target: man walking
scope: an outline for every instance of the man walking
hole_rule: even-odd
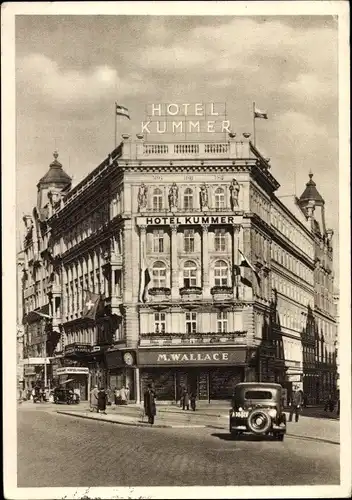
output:
[[[292,396],[291,401],[291,406],[289,418],[289,422],[292,422],[293,416],[294,413],[295,415],[295,422],[298,422],[299,418],[299,415],[303,401],[302,391],[298,390],[298,387],[295,387],[295,391]]]
[[[156,416],[156,411],[155,398],[156,398],[154,390],[152,388],[151,384],[148,384],[147,389],[144,393],[144,408],[145,414],[148,418],[148,422],[152,425],[154,424],[155,414]]]

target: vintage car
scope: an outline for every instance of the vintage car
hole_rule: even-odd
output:
[[[75,393],[71,390],[66,388],[63,388],[59,387],[61,388],[56,388],[53,395],[54,403],[57,404],[63,403],[64,404],[77,404],[80,402],[79,399]]]
[[[243,433],[248,432],[258,435],[272,435],[278,440],[283,441],[286,430],[286,415],[283,411],[282,386],[274,383],[244,382],[236,385],[232,401],[232,407],[229,413],[229,428],[231,435],[235,438]]]

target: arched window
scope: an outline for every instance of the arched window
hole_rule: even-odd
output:
[[[197,286],[197,268],[196,264],[192,261],[186,261],[184,265],[183,274],[184,287],[187,288],[194,286]]]
[[[193,209],[193,192],[191,188],[186,188],[184,194],[184,209]]]
[[[214,285],[217,286],[228,286],[228,265],[225,261],[221,260],[215,263],[214,270]]]
[[[221,188],[217,188],[215,191],[215,207],[216,209],[220,209],[225,208],[225,194],[223,189]]]
[[[166,287],[166,267],[164,263],[160,261],[156,261],[153,265],[152,272],[153,287],[157,288]]]
[[[162,210],[163,206],[163,194],[161,190],[162,189],[156,188],[153,192],[153,210],[159,211]]]

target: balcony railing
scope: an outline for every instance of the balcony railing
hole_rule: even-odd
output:
[[[234,332],[216,332],[174,333],[157,332],[141,333],[140,336],[140,346],[147,345],[190,345],[194,344],[198,345],[211,344],[244,344],[246,340],[247,331],[236,331]]]
[[[197,286],[190,286],[186,287],[187,286],[180,288],[180,294],[181,296],[188,295],[201,295],[202,293],[202,288]]]

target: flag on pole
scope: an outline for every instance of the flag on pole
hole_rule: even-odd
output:
[[[50,315],[37,311],[31,311],[34,313],[42,317],[49,319],[53,319],[54,318]]]
[[[268,116],[266,111],[263,111],[259,109],[256,107],[254,107],[254,118],[257,118],[268,119]]]
[[[82,315],[83,318],[95,320],[99,311],[101,303],[101,295],[88,291],[86,291],[86,298],[84,307]]]
[[[116,115],[119,115],[127,117],[129,120],[130,118],[129,111],[126,107],[119,105],[115,102],[115,109]]]
[[[241,266],[239,267],[246,267],[251,269],[255,275],[258,283],[258,285],[260,288],[261,280],[258,272],[251,263],[249,259],[245,256],[241,250],[238,250],[242,258],[243,259],[239,265]],[[241,281],[243,282],[242,278]]]
[[[147,289],[149,284],[151,280],[151,278],[149,270],[147,266],[144,254],[143,253],[141,261],[140,280],[140,297],[139,295],[140,302],[146,302],[147,300]]]

